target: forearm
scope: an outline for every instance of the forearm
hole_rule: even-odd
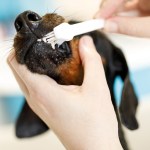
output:
[[[89,137],[88,139],[88,135],[87,133],[87,137],[82,138],[84,137],[82,137],[78,136],[77,140],[76,137],[71,137],[71,135],[69,139],[68,137],[66,138],[61,138],[59,137],[60,140],[64,146],[65,146],[66,150],[123,150],[123,149],[119,140],[119,138],[114,138],[110,139],[106,138],[100,138],[96,136],[92,138],[93,137]],[[65,140],[63,139],[67,139],[67,141]]]
[[[106,141],[101,141],[97,139],[98,140],[96,140],[93,142],[88,142],[84,143],[82,140],[81,143],[80,143],[73,148],[73,147],[68,148],[67,150],[123,150],[123,149],[120,143],[119,139],[108,140]]]

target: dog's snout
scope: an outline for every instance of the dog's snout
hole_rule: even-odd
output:
[[[15,27],[17,32],[18,32],[22,29],[23,25],[23,21],[18,17],[15,22]]]
[[[35,29],[33,28],[38,26],[36,25],[38,25],[40,20],[41,20],[41,17],[37,14],[34,12],[30,11],[26,11],[22,13],[16,18],[15,23],[15,27],[17,32],[18,32],[24,29],[25,30],[30,28],[31,29]]]

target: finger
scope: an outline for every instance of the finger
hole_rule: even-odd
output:
[[[16,77],[16,78],[20,85],[22,90],[26,92],[24,88],[28,89],[29,94],[28,92],[27,96],[25,95],[27,99],[28,103],[33,110],[37,112],[39,110],[35,108],[36,106],[41,108],[42,109],[48,107],[49,107],[50,110],[52,114],[53,114],[55,110],[62,102],[62,105],[66,96],[67,98],[68,94],[66,90],[65,90],[51,78],[45,75],[41,75],[33,73],[32,73],[27,69],[25,65],[21,65],[16,61],[15,57],[8,57],[8,61],[11,66],[15,72],[14,74],[19,76]],[[63,95],[63,99],[61,98],[60,99],[60,95]],[[25,83],[23,84],[26,86],[22,86],[22,85],[24,85],[19,83]],[[22,79],[22,82],[21,81]],[[46,112],[46,109],[45,110]]]
[[[139,0],[139,4],[138,2],[139,5],[138,5],[141,10],[145,12],[150,12],[150,1],[148,0]]]
[[[135,18],[125,17],[116,17],[111,19],[110,19],[106,21],[105,28],[105,30],[109,32],[125,34],[134,36],[143,37],[150,37],[150,32],[149,28],[150,24],[150,17],[139,17]]]
[[[9,62],[8,60],[8,64],[15,77],[15,78],[17,81],[21,89],[27,98],[29,96],[29,92],[26,86],[22,80],[13,68]],[[12,52],[9,56],[10,60],[11,59],[15,56],[14,55]]]
[[[131,12],[136,10],[137,12],[138,8],[137,5],[137,1],[132,0],[131,2],[130,0],[128,1],[124,4],[120,6],[117,10],[115,14],[118,16],[118,13],[123,13],[121,12],[126,13]]]
[[[101,6],[100,11],[97,12],[95,16],[95,18],[102,18],[100,17],[104,18],[108,18],[112,16],[117,10],[119,7],[120,9],[120,6],[124,4],[125,0],[114,0],[116,1],[110,0],[106,0],[108,1],[104,1]]]
[[[91,38],[87,36],[83,37],[82,37],[79,44],[79,49],[80,55],[82,62],[84,70],[84,78],[83,85],[81,86],[89,87],[91,89],[96,86],[99,86],[99,84],[97,83],[101,82],[101,78],[105,78],[104,71],[101,59],[99,54],[98,54]]]
[[[22,65],[17,62],[15,57],[15,53],[13,52],[8,58],[7,60],[9,65],[12,67],[15,73],[15,75],[18,75],[17,79],[20,78],[23,82],[27,88],[28,90],[36,92],[36,90],[40,90],[40,89],[42,90],[46,88],[44,87],[47,86],[52,90],[54,90],[57,85],[57,83],[55,81],[48,77],[44,75],[40,75],[35,73],[31,73],[26,67],[25,65]],[[42,85],[41,83],[42,81]],[[43,90],[45,91],[47,90]]]

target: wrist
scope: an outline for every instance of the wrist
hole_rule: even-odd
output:
[[[123,149],[119,140],[119,138],[115,138],[117,139],[104,140],[101,144],[100,150],[123,150]],[[97,149],[98,150],[98,146]],[[95,148],[95,150],[96,150],[96,149]]]
[[[103,140],[101,141],[97,140],[98,143],[95,142],[95,145],[94,143],[90,143],[92,144],[88,146],[87,149],[84,150],[90,149],[88,150],[123,150],[123,149],[119,140],[120,139],[106,139],[108,140]]]
[[[123,149],[119,140],[119,138],[115,139],[111,139],[103,140],[95,139],[93,142],[92,140],[90,141],[83,140],[82,142],[82,140],[77,144],[73,146],[73,145],[68,147],[67,150],[123,150]]]

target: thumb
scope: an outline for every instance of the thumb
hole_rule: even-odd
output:
[[[108,19],[106,22],[105,26],[105,30],[109,32],[125,34],[134,36],[143,37],[150,37],[150,32],[149,28],[150,24],[150,17],[139,17],[135,18],[127,17],[116,17],[114,18]]]
[[[102,18],[100,17],[104,18],[108,18],[112,16],[112,14],[113,16],[115,12],[119,9],[121,8],[119,7],[122,7],[125,2],[125,0],[114,0],[116,1],[110,0],[103,0],[100,5],[100,10],[95,14],[95,18]]]
[[[80,55],[82,62],[84,70],[84,76],[83,85],[81,86],[89,87],[91,89],[95,88],[95,86],[99,86],[99,80],[101,84],[101,79],[105,79],[104,71],[102,63],[100,56],[97,52],[92,39],[88,36],[85,36],[81,38],[79,45],[79,49]]]

